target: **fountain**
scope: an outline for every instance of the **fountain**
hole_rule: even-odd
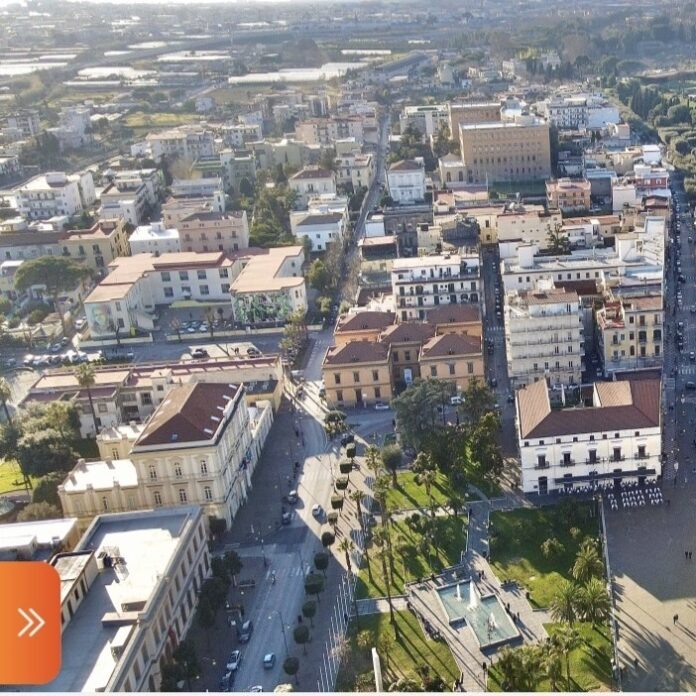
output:
[[[436,591],[451,626],[466,624],[470,627],[478,643],[482,648],[496,646],[517,639],[520,635],[518,630],[498,598],[495,594],[483,595],[472,579],[462,581],[458,580],[454,583],[437,588]]]

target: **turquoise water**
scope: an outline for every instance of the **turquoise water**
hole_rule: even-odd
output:
[[[479,596],[473,607],[470,607],[470,592],[471,580],[465,580],[436,590],[449,620],[452,625],[463,621],[472,628],[480,647],[488,647],[500,644],[514,639],[521,635],[498,598],[494,595]]]

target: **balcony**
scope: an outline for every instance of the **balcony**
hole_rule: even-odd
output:
[[[561,459],[559,463],[560,467],[570,467],[575,465],[576,464],[576,460],[572,459]]]
[[[550,467],[550,463],[546,462],[542,463],[538,463],[534,466],[534,470],[538,470],[549,469]]]

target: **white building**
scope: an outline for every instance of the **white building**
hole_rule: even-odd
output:
[[[544,379],[531,384],[517,392],[516,412],[521,468],[521,483],[523,492],[540,494],[603,482],[619,483],[654,481],[661,475],[661,386],[659,378],[646,378],[594,383],[592,393],[592,406],[552,409],[547,385]]]
[[[18,131],[22,138],[28,139],[37,136],[40,132],[40,119],[38,109],[25,109],[20,111],[14,112],[7,116],[7,122],[8,128]]]
[[[295,191],[297,195],[297,203],[302,206],[306,206],[310,198],[324,194],[336,194],[336,182],[335,175],[332,171],[319,168],[320,167],[306,167],[289,178],[288,184],[291,190]]]
[[[115,183],[117,187],[125,186],[132,190],[139,182],[145,185],[145,196],[147,201],[151,206],[155,206],[159,202],[163,187],[163,182],[161,170],[153,168],[146,168],[137,170],[121,170],[115,171],[111,168],[104,173],[104,178]]]
[[[145,225],[139,226],[134,230],[129,239],[131,251],[131,254],[150,253],[157,256],[168,253],[180,252],[181,248],[179,232],[176,228],[166,228],[163,223],[160,221]]]
[[[505,339],[508,373],[513,387],[522,386],[536,381],[549,379],[553,386],[581,383],[583,351],[583,314],[580,300],[576,292],[553,288],[552,284],[547,282],[530,291],[509,292],[505,297]]]
[[[407,205],[423,201],[425,197],[425,172],[423,163],[415,160],[401,160],[391,165],[387,173],[387,180],[389,195],[396,204]]]
[[[427,311],[444,304],[479,304],[480,262],[478,254],[466,255],[445,255],[394,259],[391,273],[391,284],[397,313],[401,320],[427,319]]]
[[[355,192],[361,188],[367,188],[371,185],[374,174],[374,163],[372,154],[368,153],[366,154],[350,152],[337,157],[336,163],[337,167],[337,179],[339,184],[350,184]]]
[[[91,171],[80,174],[68,175],[63,172],[50,172],[32,178],[28,181],[14,190],[17,208],[21,215],[27,219],[34,220],[44,220],[57,216],[72,216],[78,214],[86,207],[92,204],[95,199],[94,186]]]
[[[417,129],[421,134],[427,138],[437,134],[443,125],[449,126],[449,112],[446,104],[437,104],[433,105],[405,106],[402,111],[399,119],[401,134],[410,126]]]
[[[206,520],[199,506],[181,506],[174,508],[101,515],[94,520],[72,552],[59,553],[49,561],[61,579],[62,661],[59,675],[41,689],[54,692],[152,692],[160,690],[163,664],[169,660],[174,649],[184,638],[193,620],[200,590],[210,571]]]
[[[212,156],[215,151],[214,136],[213,132],[201,127],[193,125],[186,125],[173,129],[157,133],[148,134],[146,138],[153,159],[158,162],[164,157],[171,159],[183,158],[192,162],[202,156]]]
[[[242,503],[246,500],[253,472],[272,420],[271,402],[263,402],[255,414],[266,411],[262,430],[258,428],[260,422],[252,422],[243,385],[196,381],[171,388],[145,425],[139,432],[127,459],[118,460],[80,461],[58,489],[63,509],[73,511],[83,524],[99,512],[194,504],[201,505],[209,517],[224,519],[228,528]],[[254,446],[254,438],[261,438],[259,447]]]
[[[106,218],[124,218],[130,225],[137,226],[142,222],[149,204],[148,199],[148,188],[141,180],[137,179],[113,181],[102,190],[100,197],[101,206],[100,211],[100,216]]]
[[[311,242],[311,250],[316,252],[325,251],[330,243],[343,239],[346,223],[345,216],[337,212],[319,212],[301,211],[291,213],[290,219],[292,232],[301,244],[305,237]]]
[[[561,129],[573,130],[586,129],[594,130],[606,128],[610,124],[620,123],[620,116],[618,108],[610,103],[600,94],[583,94],[580,95],[547,100],[543,103],[544,116],[552,123]]]

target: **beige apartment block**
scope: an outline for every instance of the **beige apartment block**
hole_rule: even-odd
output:
[[[117,257],[130,256],[130,248],[128,238],[128,224],[123,218],[100,220],[89,229],[83,230],[69,230],[60,241],[63,256],[71,257],[82,262],[101,276],[106,275],[108,265]]]
[[[591,186],[590,182],[584,179],[577,180],[568,178],[561,178],[556,181],[546,181],[546,194],[548,207],[566,212],[581,210],[589,210],[591,205]]]
[[[334,333],[334,339],[337,346],[341,347],[352,341],[377,341],[381,333],[395,322],[395,313],[386,311],[360,311],[355,313],[345,314],[339,317]]]
[[[663,364],[664,315],[662,295],[657,294],[632,297],[606,297],[603,305],[596,313],[596,320],[599,355],[605,376],[610,376],[615,373],[639,369],[659,368]]]
[[[184,217],[175,226],[179,230],[181,250],[199,252],[216,251],[233,252],[248,248],[249,244],[249,227],[246,211],[212,212],[201,212],[192,213]]]
[[[581,302],[578,293],[554,288],[546,283],[539,283],[535,289],[528,291],[515,291],[505,294],[505,335],[508,372],[513,387],[523,386],[547,378],[553,386],[579,384],[581,380],[583,349],[583,319]]]
[[[520,120],[490,123],[461,124],[459,131],[461,154],[465,169],[467,183],[485,184],[483,183],[525,181],[547,179],[551,174],[549,127],[547,123],[531,117],[525,117]]]
[[[451,137],[455,137],[459,132],[460,126],[465,125],[487,123],[492,123],[501,121],[501,105],[497,102],[484,102],[482,103],[450,103],[447,105]]]
[[[465,390],[472,379],[480,379],[484,377],[484,363],[481,337],[449,333],[433,337],[422,346],[419,360],[421,373],[424,378],[434,378],[454,384],[457,391]]]

